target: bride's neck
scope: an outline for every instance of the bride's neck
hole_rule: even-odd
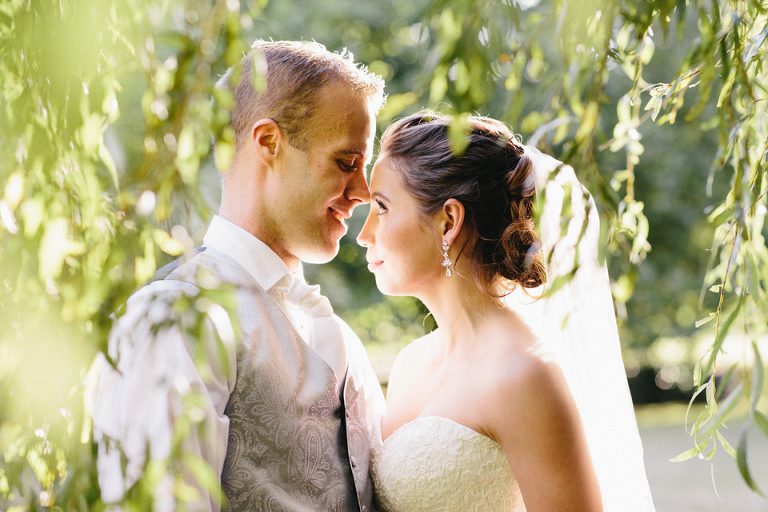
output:
[[[505,314],[503,307],[499,305],[498,301],[482,291],[478,289],[471,277],[454,274],[454,276],[442,278],[437,286],[431,288],[430,293],[420,298],[433,315],[448,349],[451,349],[459,344],[472,342],[477,336],[480,331],[488,326],[490,320]]]

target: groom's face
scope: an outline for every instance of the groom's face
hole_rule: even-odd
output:
[[[375,127],[375,113],[366,99],[352,93],[345,84],[333,83],[324,86],[318,94],[317,107],[311,120],[308,146],[304,151],[286,143],[280,161],[280,181],[277,193],[273,195],[270,209],[273,232],[279,235],[279,247],[286,256],[313,263],[327,262],[337,254],[340,240],[347,230],[345,222],[357,205],[369,202],[370,198],[365,172],[371,157]]]

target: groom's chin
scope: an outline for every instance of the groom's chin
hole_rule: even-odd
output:
[[[328,244],[327,246],[323,247],[314,248],[314,250],[306,251],[300,257],[300,261],[311,264],[324,264],[330,262],[338,255],[340,247],[339,240]]]

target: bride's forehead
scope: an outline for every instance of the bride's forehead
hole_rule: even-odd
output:
[[[401,169],[390,159],[385,157],[384,159],[380,158],[373,167],[371,175],[370,186],[371,193],[380,192],[386,194],[389,198],[398,196],[408,192],[407,188],[405,185]]]
[[[391,158],[385,153],[381,153],[372,168],[371,180],[371,184],[373,187],[374,181],[388,180],[392,174],[393,168]]]

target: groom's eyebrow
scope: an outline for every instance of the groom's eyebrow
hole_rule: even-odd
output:
[[[365,149],[350,148],[352,149],[346,149],[339,152],[343,155],[353,155],[362,157],[366,161],[371,157],[371,153],[366,153]]]

